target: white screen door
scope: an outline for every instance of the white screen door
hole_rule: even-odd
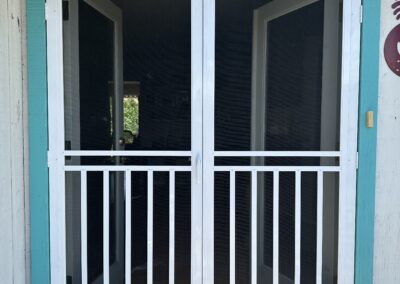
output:
[[[72,0],[67,2],[49,1],[47,8],[49,85],[49,125],[50,147],[49,151],[51,218],[51,243],[52,283],[153,283],[161,282],[176,283],[202,283],[202,88],[202,29],[203,25],[202,0],[184,1],[179,5],[172,6],[167,3],[157,5],[143,1],[131,2],[125,5],[107,0],[82,1]],[[159,56],[165,50],[165,57]],[[152,16],[154,25],[149,21]]]
[[[49,0],[47,6],[47,41],[48,53],[51,274],[52,283],[253,283],[354,283],[354,248],[359,30],[359,1],[319,0],[187,0],[173,1]]]
[[[221,1],[205,1],[204,24],[204,115],[203,230],[203,283],[354,283],[354,249],[357,113],[359,38],[359,4],[352,1],[290,1]]]

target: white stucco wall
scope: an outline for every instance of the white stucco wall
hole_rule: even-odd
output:
[[[374,283],[400,283],[400,175],[400,78],[391,71],[385,61],[383,51],[384,43],[388,34],[396,25],[400,24],[393,15],[393,10],[391,6],[396,0],[381,0],[382,7],[381,14],[381,22],[380,79],[378,117],[377,164],[376,198],[375,217],[375,235],[374,258]]]
[[[29,267],[29,217],[27,187],[27,167],[25,162],[27,155],[26,131],[27,113],[26,103],[25,62],[26,47],[25,42],[25,5],[23,0],[0,0],[0,131],[0,283],[14,284],[19,283],[29,283],[30,278]]]

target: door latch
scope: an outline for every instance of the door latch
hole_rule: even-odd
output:
[[[201,180],[202,162],[201,156],[199,153],[196,157],[196,183],[199,184],[200,184]]]

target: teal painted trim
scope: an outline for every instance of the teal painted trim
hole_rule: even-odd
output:
[[[380,37],[380,0],[364,0],[361,48],[360,92],[359,111],[359,139],[358,143],[359,159],[357,198],[356,234],[355,269],[355,284],[373,284],[374,227],[375,203],[376,150],[377,134],[377,126],[379,79]],[[366,128],[366,111],[373,111],[375,115],[375,128]]]
[[[31,274],[32,284],[50,284],[50,251],[49,228],[49,194],[48,177],[47,156],[48,142],[47,119],[47,79],[46,56],[46,38],[45,15],[44,0],[26,0],[27,4],[27,37],[28,77],[29,145],[30,197],[30,224],[31,246]]]

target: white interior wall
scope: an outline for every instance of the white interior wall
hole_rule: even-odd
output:
[[[378,116],[377,161],[376,199],[375,210],[375,233],[374,256],[374,283],[400,283],[400,171],[400,77],[396,76],[388,67],[384,59],[383,52],[384,42],[388,34],[395,26],[400,24],[400,21],[396,21],[391,6],[395,0],[381,0],[382,9],[381,12],[381,32],[380,55],[380,76]]]
[[[26,72],[25,9],[25,0],[2,0],[0,4],[0,104],[1,108],[0,115],[0,273],[0,283],[30,283],[29,224],[29,213],[27,183],[28,170],[26,162],[28,158],[27,151],[27,105]]]

